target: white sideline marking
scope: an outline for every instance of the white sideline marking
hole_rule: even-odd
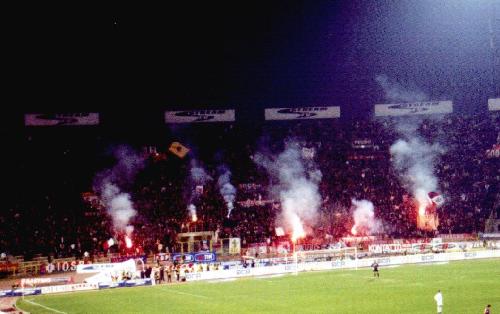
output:
[[[63,314],[67,314],[68,313],[64,312],[48,307],[43,305],[36,302],[25,299],[24,301],[25,301],[31,304],[42,307],[43,308],[54,312]]]
[[[201,298],[209,299],[209,297],[201,295],[187,293],[173,290],[169,290],[169,292],[172,292],[183,295],[187,295]]]

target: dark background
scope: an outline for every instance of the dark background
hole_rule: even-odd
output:
[[[423,90],[432,100],[453,100],[458,111],[485,110],[487,99],[496,96],[493,67],[493,51],[490,46],[489,19],[493,21],[493,36],[499,38],[498,0],[419,1],[357,0],[351,1],[263,1],[230,3],[214,2],[171,4],[160,6],[116,4],[108,7],[46,6],[17,8],[6,12],[6,88],[9,98],[8,107],[17,112],[74,111],[100,111],[116,117],[130,113],[133,121],[139,123],[161,120],[163,109],[221,107],[239,109],[241,114],[262,116],[262,108],[272,106],[339,105],[345,117],[363,116],[372,111],[373,104],[386,101],[384,93],[374,78],[383,73],[406,88]]]
[[[498,79],[494,71],[494,52],[490,46],[490,38],[500,38],[500,0],[398,1],[351,0],[347,1],[314,1],[194,2],[167,4],[161,6],[115,3],[111,5],[95,6],[74,5],[68,6],[42,4],[5,9],[3,13],[4,36],[4,79],[2,138],[6,151],[13,150],[15,154],[4,154],[6,169],[17,180],[19,169],[34,162],[30,167],[39,168],[46,164],[59,165],[49,152],[60,156],[70,144],[78,149],[83,164],[90,165],[113,144],[124,143],[136,145],[158,144],[165,148],[182,126],[172,129],[163,123],[163,110],[171,109],[235,108],[242,134],[251,133],[262,119],[264,107],[327,105],[341,106],[342,120],[370,116],[374,104],[390,101],[374,78],[381,73],[408,90],[420,90],[433,100],[453,100],[455,112],[484,112],[487,108],[487,98],[498,97]],[[24,128],[22,114],[30,112],[100,112],[102,124],[98,127],[68,128]],[[247,136],[248,141],[260,136],[258,132]]]

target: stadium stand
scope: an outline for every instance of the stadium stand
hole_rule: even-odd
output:
[[[133,220],[135,245],[129,254],[148,254],[179,251],[176,241],[177,233],[191,231],[218,231],[218,238],[240,237],[243,249],[257,243],[278,243],[283,239],[275,234],[275,219],[279,206],[268,193],[269,178],[264,170],[255,165],[251,156],[263,149],[277,153],[283,146],[283,138],[293,138],[315,150],[315,160],[323,174],[320,191],[323,200],[320,217],[313,230],[303,242],[323,248],[349,234],[352,218],[348,212],[352,197],[373,200],[376,214],[388,227],[382,236],[392,238],[430,237],[434,235],[417,229],[411,211],[410,195],[405,191],[391,165],[389,147],[397,137],[393,119],[363,121],[321,120],[263,123],[250,126],[238,123],[219,125],[198,125],[176,131],[175,136],[157,142],[141,139],[132,144],[138,149],[152,144],[163,157],[158,159],[158,154],[148,154],[145,167],[127,189],[139,214]],[[101,243],[111,236],[110,219],[98,201],[85,201],[82,193],[92,191],[93,175],[112,164],[114,159],[102,153],[107,145],[117,140],[103,129],[90,131],[78,129],[61,132],[44,129],[28,130],[21,140],[20,151],[12,152],[18,159],[8,177],[11,183],[4,197],[5,211],[0,212],[0,249],[5,260],[15,261],[14,256],[23,256],[27,261],[42,255],[51,259],[69,257],[84,258],[85,251],[93,258],[116,252],[118,245],[106,252]],[[423,119],[419,126],[419,133],[429,141],[439,139],[444,142],[446,151],[437,166],[440,188],[447,200],[439,210],[440,222],[439,233],[478,233],[484,230],[486,221],[498,208],[500,173],[497,159],[486,157],[486,150],[499,143],[500,115],[490,113],[479,115],[447,115],[439,119]],[[201,197],[196,201],[198,221],[193,224],[187,211],[186,180],[191,160],[194,156],[203,163],[209,175],[216,179],[216,168],[223,161],[233,172],[232,181],[238,190],[235,208],[229,218],[214,179],[205,184]],[[195,150],[183,159],[168,153],[170,140],[178,140]],[[67,131],[75,140],[67,142]],[[24,195],[23,190],[30,190],[30,196]]]

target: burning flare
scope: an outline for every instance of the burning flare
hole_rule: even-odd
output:
[[[130,237],[126,235],[125,238],[126,247],[129,248],[131,248],[133,245],[132,241]]]
[[[300,238],[304,238],[306,235],[305,231],[304,231],[302,223],[297,215],[293,215],[292,222],[293,231],[292,234],[292,241],[295,242],[296,242],[296,240]]]
[[[352,235],[357,235],[357,231],[356,226],[353,226],[351,230]]]
[[[419,205],[418,212],[419,216],[425,216],[425,212],[427,205],[428,204],[419,203]]]
[[[192,222],[196,222],[198,220],[197,215],[196,206],[192,204],[191,203],[188,207],[189,212],[190,211]]]

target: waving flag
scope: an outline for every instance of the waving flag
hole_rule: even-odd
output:
[[[178,142],[172,142],[169,148],[169,151],[180,158],[184,158],[190,150],[190,149]]]
[[[432,202],[438,206],[440,206],[445,203],[443,202],[445,201],[443,196],[438,192],[429,192],[428,195]]]

